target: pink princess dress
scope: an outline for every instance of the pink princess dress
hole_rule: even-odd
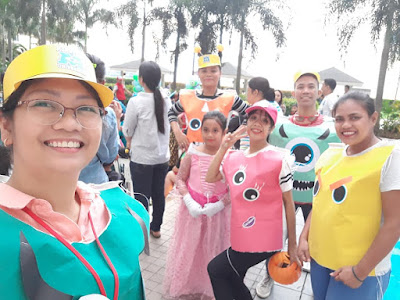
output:
[[[213,293],[207,270],[208,263],[217,255],[230,246],[230,202],[226,183],[221,182],[211,183],[205,182],[205,177],[213,157],[212,156],[191,148],[181,163],[176,184],[178,190],[181,196],[177,199],[180,203],[177,213],[174,232],[168,252],[164,284],[164,298],[169,299],[213,299]],[[204,215],[195,218],[191,216],[182,198],[188,191],[193,199],[203,206],[207,203],[213,203],[219,201],[223,201],[226,207],[221,211],[211,217]]]

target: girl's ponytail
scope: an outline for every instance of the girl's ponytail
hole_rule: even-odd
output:
[[[154,94],[154,102],[155,114],[157,122],[158,131],[163,134],[165,133],[164,120],[164,100],[160,91],[159,86],[158,88],[161,78],[161,72],[160,68],[156,62],[150,61],[145,61],[140,65],[139,70],[139,77],[141,77],[143,81],[146,85]]]

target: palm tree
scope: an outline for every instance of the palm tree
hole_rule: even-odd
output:
[[[250,46],[253,58],[258,49],[255,39],[255,37],[249,26],[248,21],[250,19],[259,18],[264,30],[267,30],[271,32],[273,36],[277,47],[282,47],[285,43],[286,40],[283,27],[283,22],[276,16],[276,12],[286,8],[285,3],[281,1],[273,0],[230,0],[228,5],[230,18],[233,28],[237,30],[240,34],[239,48],[238,63],[236,81],[236,89],[237,93],[240,93],[241,70],[243,55],[243,47]]]
[[[99,0],[78,0],[75,7],[76,15],[79,21],[83,23],[85,27],[84,34],[84,49],[86,53],[87,51],[88,28],[93,28],[94,24],[100,21],[105,24],[115,24],[114,17],[114,13],[108,10],[104,9],[93,9],[99,2]]]
[[[138,26],[141,20],[142,26],[142,50],[141,61],[144,61],[145,44],[146,28],[149,24],[149,17],[152,13],[146,11],[146,6],[148,2],[151,6],[154,0],[129,0],[128,2],[120,6],[117,10],[117,15],[122,18],[122,17],[127,16],[129,20],[128,31],[130,41],[130,45],[132,53],[134,52],[134,48],[135,42],[134,37],[135,31]],[[138,5],[140,1],[143,5],[142,17],[139,16]]]
[[[344,25],[339,26],[338,33],[339,33],[341,49],[346,50],[352,38],[354,33],[361,23],[366,22],[370,22],[371,28],[371,36],[372,40],[375,44],[384,33],[383,49],[381,55],[381,60],[380,64],[376,98],[375,99],[376,109],[380,114],[382,107],[382,99],[387,68],[400,58],[400,2],[396,0],[332,0],[329,5],[329,14],[337,18],[337,22]],[[379,132],[379,118],[374,131]],[[355,17],[357,12],[364,15],[361,17]],[[364,12],[368,9],[367,13]]]
[[[162,47],[167,48],[166,42],[172,34],[176,34],[176,38],[175,47],[173,51],[172,50],[171,60],[174,59],[174,71],[172,87],[171,87],[174,91],[176,88],[176,84],[177,72],[179,56],[182,51],[186,50],[188,46],[186,42],[188,31],[185,8],[185,0],[171,0],[169,6],[166,8],[155,8],[152,12],[151,19],[161,20],[163,27],[162,34]]]

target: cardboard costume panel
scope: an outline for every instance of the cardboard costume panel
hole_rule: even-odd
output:
[[[39,231],[0,210],[0,232],[2,237],[0,244],[2,251],[0,258],[0,295],[6,299],[34,299],[49,300],[38,295],[23,292],[30,287],[22,280],[21,265],[25,258],[21,259],[20,255],[25,255],[26,251],[21,251],[21,232],[34,253],[40,276],[47,285],[62,294],[69,295],[74,299],[91,294],[101,294],[94,278],[78,258],[54,237]],[[149,225],[149,215],[143,206],[118,188],[102,191],[101,196],[104,200],[111,214],[111,219],[107,229],[100,235],[99,239],[117,272],[120,282],[119,299],[135,299],[140,300],[144,299],[144,291],[139,262],[139,254],[144,250],[145,240],[141,226],[128,210],[127,206],[142,218],[148,229]],[[114,292],[114,278],[112,273],[101,253],[95,241],[88,243],[71,243],[74,248],[89,262],[98,274],[104,285],[108,298],[112,299]],[[24,276],[30,276],[25,272]],[[39,289],[36,293],[40,293]]]
[[[216,110],[221,112],[226,117],[228,117],[229,112],[232,108],[234,101],[235,96],[232,94],[227,94],[225,93],[212,100],[206,99],[206,100],[198,98],[194,90],[181,90],[179,99],[181,103],[187,117],[187,122],[188,126],[187,131],[187,136],[190,142],[203,142],[201,132],[201,126],[202,120],[204,116],[207,112]]]
[[[297,169],[294,175],[293,194],[293,198],[296,203],[312,203],[312,191],[314,184],[315,174],[314,167],[321,154],[329,147],[328,143],[336,143],[340,141],[336,134],[332,118],[324,118],[324,122],[319,125],[311,127],[305,127],[294,124],[285,118],[279,118],[274,130],[269,137],[269,141],[272,145],[290,150],[295,156]]]
[[[262,151],[253,156],[246,157],[242,151],[230,151],[224,161],[223,168],[224,175],[229,187],[232,207],[231,220],[231,240],[232,250],[243,252],[263,252],[280,250],[283,246],[282,239],[283,232],[282,209],[282,193],[279,181],[279,176],[282,166],[283,153],[275,151]]]
[[[343,266],[356,265],[365,254],[380,229],[382,216],[382,206],[381,193],[379,188],[382,168],[395,146],[383,146],[372,149],[366,153],[358,156],[343,156],[344,148],[336,148],[328,149],[321,157],[316,166],[317,177],[313,192],[314,196],[313,209],[309,238],[310,254],[316,262],[322,266],[335,270]],[[390,263],[385,262],[386,266],[379,266],[379,275],[390,269]],[[376,269],[371,272],[371,276],[375,275]]]

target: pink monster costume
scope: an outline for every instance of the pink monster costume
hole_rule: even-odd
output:
[[[181,196],[177,199],[180,203],[177,211],[175,227],[168,253],[164,283],[164,298],[169,299],[213,299],[213,293],[207,270],[207,264],[218,254],[230,246],[229,226],[230,220],[230,206],[227,186],[224,182],[209,183],[205,182],[205,177],[213,156],[198,151],[194,149],[190,149],[181,164],[176,185]],[[193,199],[203,206],[207,203],[222,201],[227,205],[223,210],[211,217],[204,215],[195,218],[190,215],[182,198],[188,191]]]
[[[254,155],[245,156],[244,152],[238,151],[233,151],[229,152],[223,164],[223,170],[226,181],[229,186],[232,205],[231,228],[231,246],[233,250],[241,252],[268,252],[281,250],[283,246],[282,237],[283,232],[282,209],[282,194],[279,175],[282,167],[282,162],[284,154],[277,151],[270,150],[258,152]]]

